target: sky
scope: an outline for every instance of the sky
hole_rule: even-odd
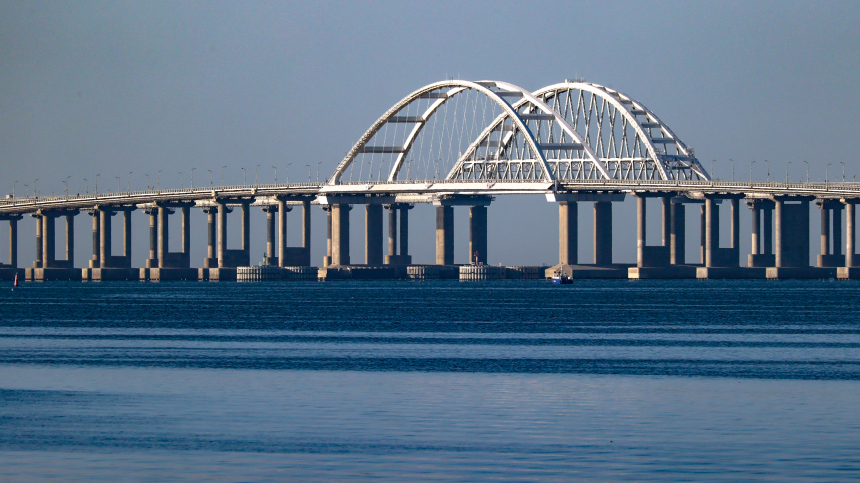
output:
[[[591,2],[217,2],[20,2],[0,2],[0,194],[64,193],[66,179],[71,193],[105,189],[188,186],[193,168],[195,185],[221,181],[233,183],[252,182],[274,182],[276,165],[280,182],[307,180],[307,164],[319,166],[321,179],[327,177],[365,130],[389,107],[420,86],[448,78],[505,80],[530,90],[575,77],[617,88],[650,108],[690,147],[715,178],[730,178],[745,179],[752,177],[777,179],[805,177],[808,160],[810,179],[841,179],[843,164],[848,181],[860,172],[860,160],[850,154],[858,127],[860,64],[860,2],[727,1]],[[551,263],[557,260],[557,208],[539,196],[500,197],[489,207],[490,262],[509,265]],[[433,261],[434,212],[426,204],[410,211],[410,248],[416,262]],[[630,199],[615,209],[615,260],[635,260],[634,204]],[[134,264],[139,267],[147,254],[146,215],[134,213]],[[467,261],[467,210],[457,209],[455,235],[457,263]],[[194,213],[192,264],[199,267],[205,254],[204,214]],[[252,224],[252,261],[257,262],[265,246],[264,215],[256,209]],[[77,266],[90,255],[89,217],[77,217]],[[315,207],[312,260],[318,265],[324,253],[324,213]],[[590,259],[590,207],[581,203],[580,258]],[[19,228],[20,265],[31,263],[32,219]],[[361,209],[353,212],[352,259],[363,260]],[[688,255],[697,254],[698,227],[688,222]],[[742,210],[742,240],[749,240],[748,210]],[[649,225],[649,243],[657,243],[657,222]],[[298,241],[297,219],[291,221],[291,245]],[[3,257],[7,239],[0,236]]]

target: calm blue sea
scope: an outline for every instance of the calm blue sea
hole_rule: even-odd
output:
[[[0,286],[0,481],[273,481],[466,481],[677,480],[700,481],[842,481],[860,478],[860,283],[825,281],[588,281],[559,287],[540,281],[452,282],[208,283],[49,283]]]

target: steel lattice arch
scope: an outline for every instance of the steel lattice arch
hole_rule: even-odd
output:
[[[520,181],[553,182],[600,180],[624,181],[671,180],[709,181],[710,177],[689,147],[663,122],[643,104],[616,90],[593,83],[566,81],[530,92],[507,82],[448,80],[427,85],[411,93],[386,111],[364,134],[346,155],[328,182],[331,186],[346,182],[384,182],[429,180]]]

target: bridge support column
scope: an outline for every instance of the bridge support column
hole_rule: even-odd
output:
[[[131,211],[124,211],[123,214],[124,227],[123,232],[123,239],[124,243],[123,256],[128,258],[130,260],[132,249],[131,222]]]
[[[564,265],[574,265],[578,264],[578,203],[575,201],[562,201],[558,203],[559,213],[559,264]],[[597,235],[597,230],[595,227],[595,238]]]
[[[303,239],[302,246],[307,252],[307,263],[310,264],[311,236],[311,201],[307,199],[302,199],[302,213],[303,219],[302,227]]]
[[[149,216],[149,256],[145,263],[145,268],[154,268],[158,267],[158,208],[148,208],[143,212]]]
[[[69,268],[74,268],[74,214],[65,214],[66,222],[66,263]]]
[[[281,211],[277,205],[263,206],[261,209],[266,215],[266,246],[265,265],[270,266],[280,266],[279,261],[279,257],[275,256],[276,235],[275,230],[275,215],[277,212],[279,220]]]
[[[101,268],[100,245],[100,217],[101,211],[95,209],[87,213],[93,217],[92,236],[92,247],[93,249],[92,258],[89,262],[89,268]]]
[[[100,259],[102,262],[102,268],[110,268],[112,264],[108,262],[111,256],[112,249],[111,244],[111,217],[115,215],[115,213],[106,209],[100,209],[100,226],[99,230],[100,236]]]
[[[775,260],[777,268],[786,267],[809,267],[809,199],[801,199],[797,204],[789,204],[785,198],[777,198],[775,202],[776,207],[775,232]]]
[[[842,211],[843,205],[837,202],[833,204],[831,209],[832,215],[832,254],[837,257],[838,262],[836,266],[844,266],[844,261],[842,247]]]
[[[759,255],[760,249],[760,230],[761,220],[760,222],[761,208],[756,204],[750,204],[752,229],[751,232],[751,256]],[[752,266],[751,262],[749,266]]]
[[[277,212],[278,214],[278,253],[277,257],[279,267],[286,267],[287,230],[287,214],[288,210],[286,200],[278,200]]]
[[[42,268],[43,264],[43,228],[42,215],[37,213],[32,215],[36,220],[36,258],[33,264],[33,268]]]
[[[207,255],[204,261],[203,268],[214,268],[218,267],[218,259],[216,255],[216,239],[217,241],[216,229],[217,225],[216,218],[219,208],[215,206],[211,206],[202,209],[203,212],[207,214]]]
[[[637,266],[641,267],[645,266],[646,240],[646,223],[647,219],[646,214],[646,198],[642,197],[637,197]]]
[[[242,231],[241,235],[242,243],[242,249],[248,259],[245,264],[250,266],[250,216],[249,207],[250,203],[244,201],[241,205]]]
[[[470,262],[477,264],[486,264],[488,259],[487,255],[488,245],[488,231],[487,206],[470,206],[470,242],[469,246],[470,258]],[[576,205],[574,201],[573,211],[576,212]]]
[[[9,258],[10,262],[9,264],[11,268],[18,268],[18,250],[17,246],[18,242],[17,226],[17,222],[20,217],[15,217],[14,215],[9,217]]]
[[[670,251],[670,264],[675,265],[685,265],[685,248],[686,244],[685,229],[685,205],[682,203],[671,203],[671,228]]]
[[[454,265],[454,251],[453,247],[454,237],[453,206],[436,206],[436,265]]]
[[[166,207],[160,207],[158,210],[158,220],[157,224],[158,236],[158,245],[157,249],[158,257],[158,268],[166,268],[168,263],[167,261],[169,250],[169,234],[168,215],[172,214],[174,211]]]
[[[378,204],[367,204],[365,207],[365,263],[368,265],[383,265],[383,226],[382,205]]]
[[[393,204],[388,206],[388,256],[389,258],[397,255],[397,206]]]
[[[351,208],[348,204],[342,203],[336,203],[331,205],[332,231],[332,256],[331,265],[350,265],[349,244],[349,212]]]
[[[52,213],[46,213],[40,218],[43,225],[43,245],[42,268],[53,268],[55,259],[55,222],[56,216]]]
[[[856,221],[855,214],[855,203],[846,203],[846,221],[845,266],[848,267],[855,267],[856,265],[855,247],[856,237],[855,232],[856,230],[855,225]]]
[[[227,267],[226,263],[227,241],[227,222],[226,217],[228,208],[226,202],[218,202],[216,210],[217,218],[217,251],[218,267],[221,268]]]
[[[326,213],[327,236],[326,255],[323,260],[323,267],[327,267],[332,264],[332,211],[331,206],[323,206],[323,209]]]
[[[706,227],[705,236],[705,267],[712,267],[716,266],[714,256],[715,249],[719,247],[719,207],[713,198],[708,198],[705,202]]]
[[[593,235],[594,249],[594,264],[600,266],[607,266],[612,265],[612,245],[613,241],[612,230],[612,203],[609,201],[594,201],[594,231]]]
[[[406,264],[411,264],[411,257],[409,256],[408,243],[408,210],[412,209],[412,205],[406,204],[400,206],[399,210],[400,212],[400,255],[404,259]]]

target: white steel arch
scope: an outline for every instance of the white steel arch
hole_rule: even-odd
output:
[[[592,115],[597,118],[596,136],[599,146],[591,145],[606,164],[612,163],[617,167],[614,178],[631,179],[654,179],[647,174],[654,171],[662,179],[695,179],[710,180],[710,176],[689,148],[650,110],[641,103],[614,89],[594,83],[567,81],[538,89],[533,95],[553,103],[553,106],[566,119],[570,116],[575,127],[584,121],[586,133],[592,127],[587,124],[592,120]],[[635,132],[635,139],[631,140],[623,135],[620,140],[613,138],[614,125],[606,126],[609,133],[608,143],[599,142],[606,138],[601,121],[604,113],[613,125],[619,113],[622,118],[622,132],[627,125]],[[638,142],[645,149],[644,156],[612,157],[609,151],[635,150]],[[578,116],[581,111],[586,114],[582,95],[584,91],[604,101],[605,105],[597,106],[592,102],[586,115]],[[576,114],[571,112],[572,105],[561,106],[556,101],[564,91],[569,104],[572,92],[577,92]],[[643,167],[639,170],[633,170],[633,164],[638,161]],[[671,146],[675,153],[669,153],[666,146]],[[624,169],[624,162],[629,162],[629,170]],[[653,167],[653,171],[649,171],[649,166]]]
[[[346,155],[328,181],[329,185],[339,184],[344,173],[359,153],[397,153],[397,157],[387,178],[391,181],[396,178],[414,141],[430,117],[446,102],[465,90],[474,90],[483,94],[501,108],[504,113],[501,117],[511,120],[516,132],[520,133],[535,159],[527,161],[534,165],[529,173],[546,181],[555,181],[540,144],[532,133],[528,125],[505,98],[510,97],[518,97],[521,103],[527,103],[565,128],[573,139],[577,139],[577,135],[571,126],[544,102],[525,90],[508,83],[489,81],[474,82],[459,80],[450,80],[435,83],[425,86],[408,95],[383,114],[364,134]],[[397,123],[406,122],[415,123],[401,146],[387,147],[372,147],[366,145],[380,130],[388,122]],[[419,116],[398,116],[397,114],[414,101],[423,98],[435,99]],[[608,177],[606,171],[600,164],[598,159],[589,151],[595,164],[599,166],[604,177]],[[585,146],[578,138],[578,144]]]

